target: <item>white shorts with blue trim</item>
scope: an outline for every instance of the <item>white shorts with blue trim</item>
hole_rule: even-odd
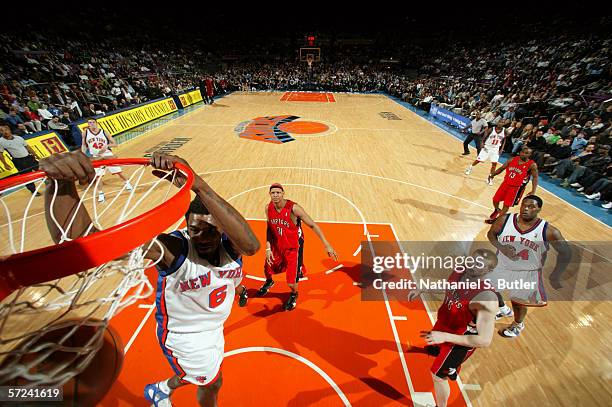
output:
[[[179,377],[184,381],[198,385],[207,385],[215,381],[219,375],[224,355],[224,344],[223,327],[213,331],[208,331],[193,333],[183,333],[169,332],[167,333],[165,342],[162,347],[166,355],[171,355],[168,359],[172,367]]]

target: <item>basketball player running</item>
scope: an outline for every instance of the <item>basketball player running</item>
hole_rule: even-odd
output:
[[[493,129],[487,130],[483,145],[483,146],[476,159],[465,171],[466,176],[472,174],[473,167],[490,158],[491,166],[490,174],[487,180],[488,185],[493,185],[493,181],[492,174],[494,173],[499,160],[500,151],[502,151],[505,144],[505,133],[501,119]]]
[[[504,180],[497,190],[492,200],[493,201],[494,211],[485,222],[490,224],[494,223],[497,218],[502,217],[508,212],[509,208],[515,205],[519,202],[530,176],[531,177],[532,187],[529,195],[534,195],[537,189],[538,183],[538,170],[537,165],[534,161],[530,159],[532,152],[531,148],[525,147],[521,151],[518,157],[514,157],[506,162],[497,170],[490,175],[491,179],[505,170],[506,172]],[[503,209],[499,209],[500,202],[503,202]]]
[[[81,151],[91,156],[93,160],[108,159],[116,158],[112,152],[111,148],[117,146],[117,144],[112,136],[99,127],[96,119],[91,118],[86,121],[88,125],[82,132],[82,140]],[[110,173],[118,175],[124,182],[126,190],[131,191],[132,187],[129,181],[122,172],[121,166],[109,166],[107,168]],[[98,202],[103,203],[105,200],[104,192],[100,189],[98,196]],[[105,168],[96,168],[96,175],[101,176],[105,173]],[[101,179],[100,184],[103,184]]]
[[[487,233],[488,240],[498,249],[498,265],[489,277],[492,281],[497,281],[497,288],[500,280],[512,284],[525,283],[529,285],[511,287],[509,292],[514,313],[514,323],[498,332],[504,337],[509,338],[518,336],[525,327],[524,322],[527,313],[528,307],[542,307],[546,305],[547,301],[541,276],[549,245],[553,246],[558,253],[556,264],[549,278],[552,287],[556,289],[561,288],[560,279],[571,258],[571,251],[560,231],[538,216],[543,204],[542,199],[534,195],[529,195],[522,200],[519,214],[511,214],[498,218]]]
[[[298,281],[306,272],[303,262],[303,250],[304,240],[301,225],[302,221],[312,229],[324,245],[329,256],[337,262],[338,258],[336,252],[326,239],[322,231],[300,205],[284,198],[284,189],[280,183],[270,185],[269,192],[271,200],[265,209],[267,224],[266,258],[264,266],[266,281],[258,291],[258,296],[264,296],[274,284],[272,274],[285,273],[287,283],[291,291],[288,299],[284,305],[284,310],[293,310],[296,306],[298,294]]]
[[[167,234],[161,234],[157,238],[163,248],[153,245],[145,257],[154,261],[162,258],[157,266],[159,274],[156,301],[157,335],[164,354],[175,372],[172,378],[145,386],[145,398],[157,407],[171,406],[170,397],[175,388],[191,383],[198,386],[197,395],[200,406],[211,407],[217,405],[217,396],[222,383],[221,368],[224,352],[223,325],[230,312],[235,292],[247,291],[239,285],[242,277],[242,255],[253,255],[259,248],[259,243],[245,219],[196,174],[192,190],[196,195],[186,214],[187,228]],[[75,212],[78,211],[70,234],[72,238],[84,235],[92,220],[80,202],[73,180],[78,180],[82,185],[93,180],[95,173],[90,160],[80,151],[61,154],[55,154],[41,161],[40,167],[50,178],[59,180],[54,213],[60,225],[67,225]],[[156,169],[171,170],[177,162],[189,165],[179,157],[155,153],[151,159],[151,165]],[[57,243],[61,234],[50,217],[49,205],[53,197],[54,183],[48,181],[45,199],[48,226]],[[178,171],[174,182],[181,186],[186,180]]]
[[[432,331],[421,331],[421,337],[425,337],[427,353],[436,357],[431,368],[436,402],[438,407],[446,407],[450,394],[450,387],[447,379],[456,380],[460,371],[462,363],[472,355],[476,348],[488,347],[492,340],[498,301],[494,289],[488,288],[485,280],[487,273],[494,269],[497,263],[497,257],[491,250],[479,249],[472,254],[473,259],[480,259],[481,268],[466,269],[463,273],[455,270],[446,281],[450,283],[479,283],[480,289],[458,289],[445,291],[444,301],[438,310],[437,319]],[[419,296],[422,290],[412,290],[407,297],[410,301]]]

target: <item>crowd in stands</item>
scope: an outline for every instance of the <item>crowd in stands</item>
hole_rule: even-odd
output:
[[[3,61],[0,73],[0,120],[8,124],[14,133],[20,135],[48,129],[54,129],[71,145],[70,124],[77,120],[114,111],[198,86],[205,77],[212,77],[216,94],[234,90],[309,90],[359,92],[386,92],[426,111],[434,104],[470,118],[478,111],[491,126],[502,120],[512,141],[505,144],[509,154],[516,154],[525,144],[534,150],[534,158],[541,170],[563,180],[562,185],[582,192],[590,199],[600,199],[605,207],[612,207],[612,168],[610,162],[612,110],[612,69],[609,62],[612,40],[600,37],[555,39],[543,38],[480,47],[457,44],[427,49],[417,46],[416,69],[391,69],[383,63],[356,62],[347,55],[315,63],[312,68],[292,57],[267,61],[243,61],[232,63],[215,72],[210,71],[211,55],[193,47],[174,47],[170,44],[133,46],[129,42],[74,40],[68,41],[50,38],[31,37],[27,40],[0,34],[0,57]]]

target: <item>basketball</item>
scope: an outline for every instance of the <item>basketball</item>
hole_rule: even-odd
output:
[[[63,398],[66,406],[93,406],[102,400],[121,371],[124,356],[123,352],[124,346],[118,333],[111,327],[81,326],[72,333],[75,323],[70,325],[49,331],[41,336],[30,349],[40,348],[46,344],[63,342],[64,349],[52,352],[44,361],[29,369],[29,374],[39,374],[53,376],[52,372],[60,366],[66,364],[62,369],[62,373],[77,369],[91,353],[87,348],[96,348],[97,341],[101,340],[102,344],[82,372],[78,374],[63,385]],[[10,357],[4,364],[16,362],[20,365],[27,366],[43,352],[28,352],[16,361]],[[21,377],[2,384],[23,386],[29,383]],[[96,339],[98,329],[104,329],[103,337]],[[67,339],[62,339],[67,335]]]
[[[100,349],[98,350],[86,369],[69,381],[64,386],[64,402],[66,406],[95,406],[102,400],[120,373],[123,362],[124,356],[123,350],[124,346],[118,333],[109,325],[105,330],[102,340],[103,342]],[[94,328],[88,327],[83,327],[74,334],[74,341],[75,345],[86,342],[91,335]]]

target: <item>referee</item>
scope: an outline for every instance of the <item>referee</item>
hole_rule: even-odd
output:
[[[471,121],[470,125],[466,126],[464,130],[471,126],[471,132],[465,140],[464,139],[463,145],[464,151],[463,155],[468,155],[470,154],[468,146],[472,139],[475,143],[478,155],[481,152],[482,136],[483,135],[488,126],[487,121],[482,118],[480,113],[478,110],[475,114],[475,118]]]
[[[23,138],[19,136],[14,136],[8,126],[2,125],[0,128],[0,133],[2,137],[0,139],[0,162],[6,170],[10,168],[10,167],[6,161],[3,153],[6,150],[12,158],[12,162],[19,173],[21,174],[38,170],[38,162],[35,153],[30,146],[28,146]],[[35,193],[35,187],[34,183],[30,183],[25,186],[32,194],[37,194],[34,196],[40,196],[40,193]]]

